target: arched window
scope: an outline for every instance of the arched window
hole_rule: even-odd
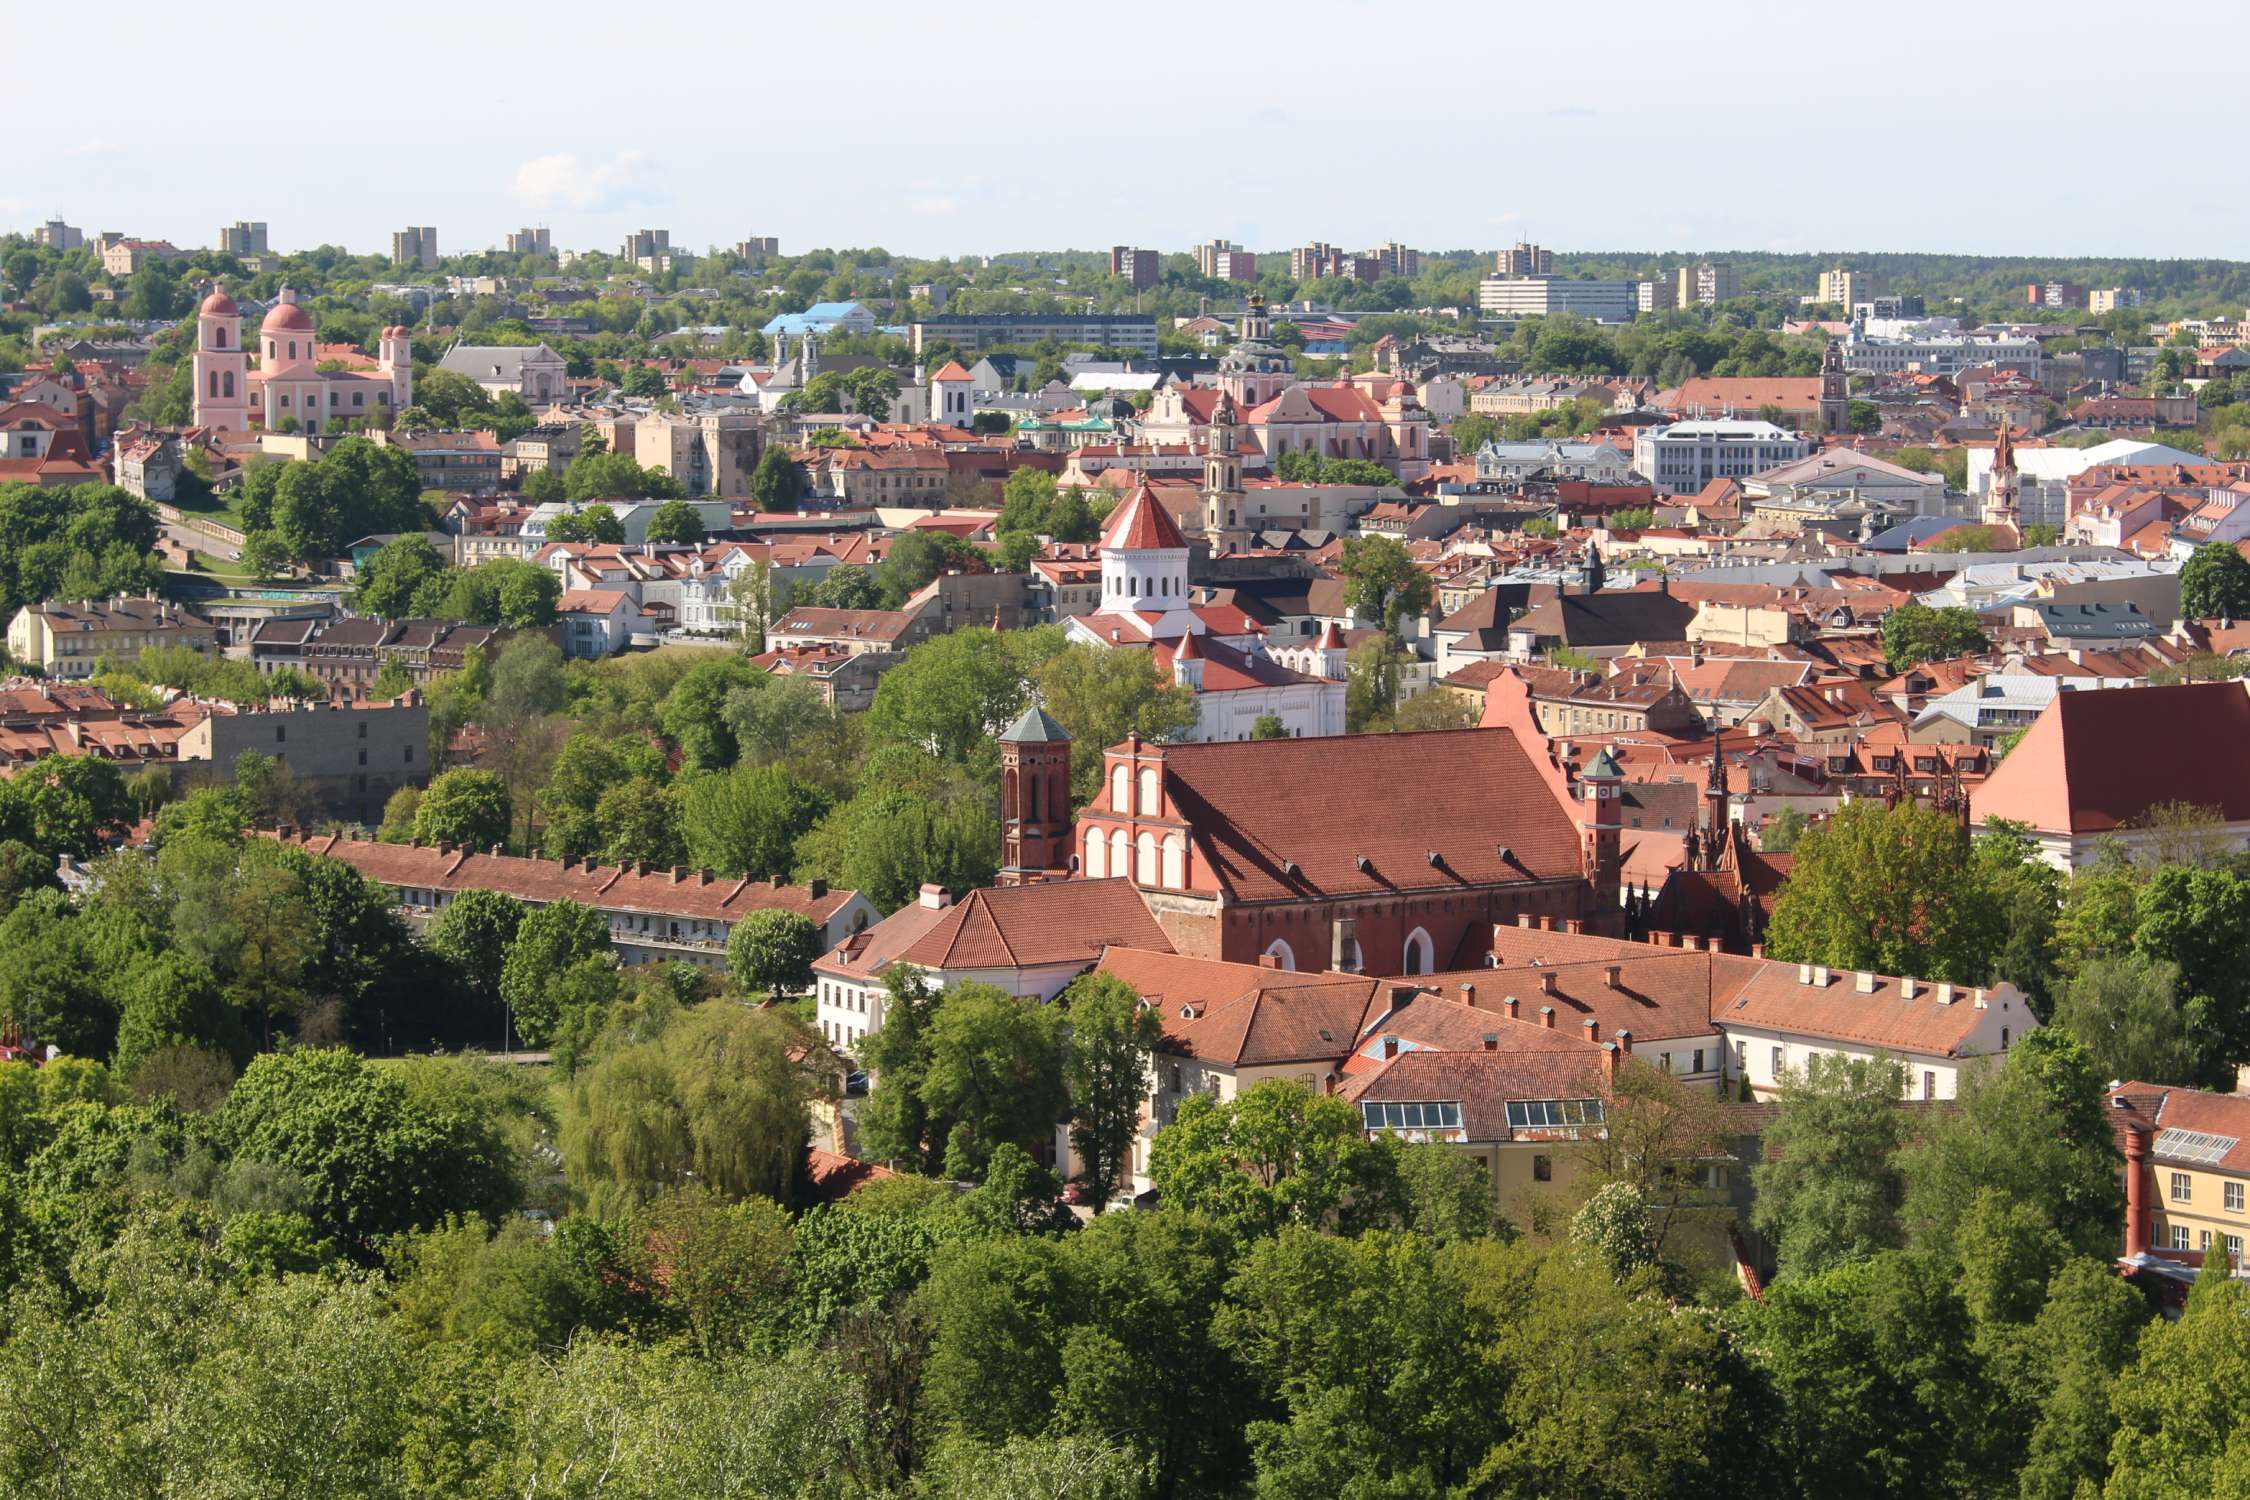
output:
[[[1020,788],[1019,773],[1013,769],[1004,772],[1004,779],[1002,805],[1004,812],[1012,810],[1023,814],[1018,798]]]
[[[1153,833],[1145,831],[1139,835],[1137,842],[1135,876],[1136,882],[1148,887],[1159,884],[1159,865],[1156,840]]]
[[[209,374],[208,382],[209,386],[208,394],[214,398],[219,396],[219,373],[214,371]]]
[[[214,329],[214,343],[216,348],[223,349],[227,347],[227,331],[222,324]]]
[[[1167,889],[1184,889],[1186,883],[1185,870],[1185,844],[1183,835],[1175,832],[1166,836],[1163,842],[1162,851],[1163,860],[1162,883]]]
[[[1128,834],[1122,828],[1112,830],[1109,841],[1110,873],[1113,878],[1127,878],[1131,871],[1131,846]]]
[[[1154,815],[1159,811],[1160,797],[1160,773],[1154,765],[1145,765],[1140,768],[1139,780],[1140,814],[1145,815]]]
[[[1090,879],[1106,878],[1108,874],[1105,839],[1102,831],[1097,828],[1089,831],[1086,840],[1084,860],[1086,876]]]
[[[223,397],[232,398],[235,394],[235,374],[231,371],[222,372]]]
[[[1112,810],[1122,816],[1131,813],[1131,778],[1129,766],[1121,762],[1113,769],[1111,797]]]
[[[1418,975],[1434,971],[1434,946],[1429,935],[1425,929],[1418,927],[1406,938],[1403,955],[1403,973],[1407,975]]]
[[[1276,959],[1280,968],[1289,971],[1294,971],[1296,967],[1292,947],[1285,941],[1277,938],[1265,951],[1265,956]]]

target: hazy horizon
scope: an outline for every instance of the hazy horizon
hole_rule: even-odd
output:
[[[1527,236],[1564,253],[1954,254],[2016,258],[2240,259],[2250,238],[2250,206],[2211,182],[2236,114],[2223,88],[2132,94],[2095,37],[2115,12],[1910,3],[1863,15],[1854,43],[1822,47],[1819,20],[1772,0],[1688,12],[1632,3],[1589,14],[1426,6],[1405,26],[1369,0],[1311,0],[1278,14],[1157,4],[1132,17],[1041,11],[993,23],[877,0],[837,27],[826,10],[697,11],[663,25],[632,25],[574,0],[526,16],[407,2],[372,27],[316,9],[265,35],[135,4],[106,32],[51,7],[16,16],[17,57],[45,61],[17,82],[19,131],[0,226],[24,231],[56,213],[75,225],[209,247],[223,222],[266,220],[275,249],[385,250],[394,228],[434,224],[445,255],[497,247],[509,229],[544,223],[560,247],[611,249],[634,227],[662,227],[688,249],[775,234],[784,251],[865,245],[929,257],[1133,243],[1173,252],[1217,236],[1269,251],[1319,238],[1354,249],[1397,238],[1424,250],[1490,248]],[[2235,55],[2250,38],[2250,12],[2189,6],[2202,55]],[[144,87],[91,87],[81,56]]]

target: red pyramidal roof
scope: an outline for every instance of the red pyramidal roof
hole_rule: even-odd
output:
[[[1186,549],[1187,543],[1170,513],[1158,500],[1145,480],[1111,517],[1101,540],[1101,548],[1132,550]]]

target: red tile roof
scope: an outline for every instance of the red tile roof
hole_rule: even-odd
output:
[[[1389,982],[1341,972],[1314,974],[1126,948],[1106,951],[1097,971],[1121,978],[1149,1003],[1165,1029],[1165,1050],[1229,1066],[1264,1065],[1292,1062],[1339,1061],[1352,1052],[1366,1023],[1388,1007]]]
[[[2059,694],[1972,797],[1973,819],[2007,818],[2047,833],[2093,834],[2128,827],[2159,803],[2178,802],[2214,808],[2225,821],[2250,820],[2250,696],[2242,683],[2229,681],[2154,687],[2072,691]]]
[[[344,861],[368,878],[387,887],[452,891],[492,888],[536,905],[567,899],[587,906],[731,922],[753,911],[772,909],[795,911],[823,927],[856,898],[856,891],[783,885],[675,868],[670,870],[642,865],[593,865],[450,848],[378,843],[329,835],[301,839],[307,851]]]
[[[1461,890],[1577,876],[1580,870],[1576,816],[1559,802],[1511,729],[1465,730],[1173,745],[1162,748],[1169,803],[1191,824],[1197,845],[1227,895],[1240,901],[1376,895],[1405,890]],[[1088,811],[1107,811],[1107,790]]]
[[[1187,544],[1170,512],[1158,501],[1145,479],[1117,510],[1104,529],[1100,545],[1105,549],[1153,550],[1162,549],[1186,550]]]
[[[1169,952],[1171,945],[1130,879],[1068,881],[975,890],[898,954],[898,961],[933,970],[1019,969],[1076,963],[1093,965],[1108,946],[1121,946]]]

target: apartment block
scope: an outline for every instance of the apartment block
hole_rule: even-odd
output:
[[[268,227],[266,222],[238,221],[231,226],[224,227],[218,232],[216,246],[220,253],[238,258],[269,254]]]
[[[1549,249],[1529,242],[1518,242],[1509,248],[1496,253],[1496,274],[1505,277],[1549,276],[1553,274],[1553,254]]]
[[[395,264],[434,270],[439,260],[436,229],[429,226],[410,226],[391,235],[391,258]]]

